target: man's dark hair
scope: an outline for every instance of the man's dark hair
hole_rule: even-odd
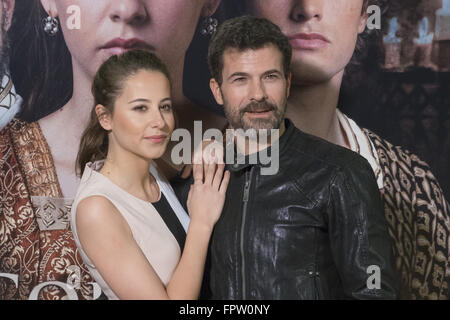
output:
[[[358,35],[354,54],[350,62],[348,69],[358,68],[359,65],[368,53],[369,41],[373,40],[382,36],[381,30],[370,30],[367,28],[365,28],[364,32]],[[369,6],[374,5],[380,7],[382,14],[386,13],[389,5],[387,0],[364,0],[363,3],[362,15],[366,13]],[[347,70],[347,71],[354,72],[351,70]]]
[[[292,55],[292,49],[288,39],[282,32],[278,26],[266,19],[246,15],[225,21],[213,36],[210,42],[208,52],[208,64],[212,77],[220,84],[222,84],[223,56],[225,50],[232,48],[242,51],[249,49],[256,50],[271,44],[277,47],[283,55],[283,67],[286,78],[289,75]]]

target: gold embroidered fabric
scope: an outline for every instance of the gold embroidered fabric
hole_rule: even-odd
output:
[[[0,198],[2,205],[0,212],[0,273],[18,275],[18,284],[0,276],[0,300],[20,299],[25,300],[29,298],[32,291],[38,285],[52,281],[66,284],[75,291],[78,299],[92,299],[94,295],[92,279],[79,253],[69,226],[69,216],[72,199],[63,199],[49,147],[37,123],[30,124],[14,119],[0,132]],[[39,299],[52,300],[66,299],[68,295],[62,287],[48,285],[39,292]]]
[[[15,121],[11,127],[11,133],[17,156],[20,164],[24,172],[26,183],[31,196],[62,198],[62,193],[59,184],[51,153],[45,138],[37,122],[26,124],[20,121]]]
[[[32,196],[31,199],[33,208],[35,212],[40,231],[51,230],[64,230],[69,228],[70,222],[70,212],[73,199],[58,198],[46,197]]]

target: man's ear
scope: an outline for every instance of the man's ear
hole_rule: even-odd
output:
[[[206,0],[206,1],[202,9],[201,14],[204,17],[209,17],[213,15],[216,11],[221,2],[221,0]]]
[[[213,78],[211,78],[210,81],[210,88],[213,95],[216,101],[219,105],[223,105],[224,103],[222,94],[219,83]]]
[[[58,13],[56,5],[55,0],[40,0],[42,6],[47,13],[47,14],[53,18],[57,17],[58,15]]]
[[[111,131],[112,129],[112,121],[110,112],[103,106],[103,105],[99,104],[95,106],[95,112],[97,116],[100,126],[107,131]]]
[[[5,10],[3,13],[3,14],[5,18],[5,28],[6,32],[10,28],[12,21],[15,4],[15,0],[3,0],[3,9]]]

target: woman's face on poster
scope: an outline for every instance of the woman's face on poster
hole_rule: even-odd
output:
[[[285,35],[288,36],[293,49],[292,67],[293,75],[293,83],[318,83],[330,80],[344,69],[349,62],[353,54],[359,32],[363,32],[366,25],[366,16],[362,14],[363,0],[278,0],[274,1],[258,0],[246,0],[250,13],[270,20],[279,26]]]
[[[178,64],[183,61],[185,53],[191,41],[201,13],[212,14],[218,1],[210,0],[74,0],[40,0],[48,14],[59,18],[62,31],[73,60],[84,72],[93,77],[101,63],[114,54],[118,54],[127,49],[136,48],[144,48],[155,52],[169,67]],[[79,28],[75,23],[79,21]],[[211,8],[212,13],[207,12]],[[79,12],[79,17],[76,21]]]

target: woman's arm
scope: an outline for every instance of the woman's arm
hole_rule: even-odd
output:
[[[200,289],[208,245],[214,224],[220,216],[225,198],[225,194],[229,179],[229,172],[223,174],[224,165],[219,165],[218,170],[215,164],[205,166],[204,170],[201,164],[194,167],[195,182],[191,188],[188,201],[188,206],[191,216],[191,221],[188,231],[184,251],[179,263],[166,289],[164,285],[134,239],[129,226],[120,213],[112,203],[104,197],[94,196],[82,200],[77,207],[77,231],[82,247],[109,286],[120,299],[197,299]]]

